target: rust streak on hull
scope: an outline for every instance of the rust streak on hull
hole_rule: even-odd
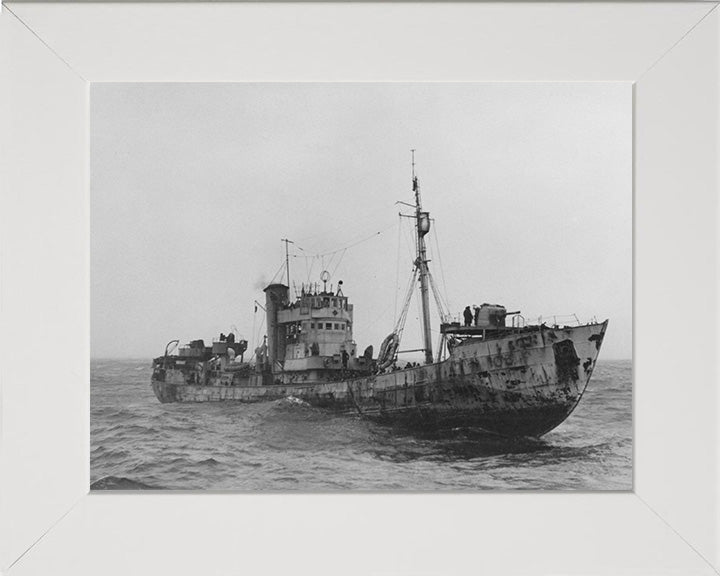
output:
[[[347,414],[357,414],[383,422],[413,426],[445,428],[473,427],[504,436],[539,436],[555,428],[569,416],[581,398],[591,377],[608,322],[576,327],[556,328],[540,327],[535,331],[512,334],[492,340],[468,339],[454,349],[448,359],[438,363],[391,372],[334,381],[292,383],[294,375],[288,374],[272,383],[263,382],[260,375],[252,374],[238,384],[218,378],[205,385],[187,383],[181,370],[170,370],[154,374],[152,382],[153,391],[161,402],[201,402],[224,401],[253,402],[276,400],[293,396],[314,406]]]

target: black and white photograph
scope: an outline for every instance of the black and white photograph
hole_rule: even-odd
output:
[[[633,489],[633,339],[632,88],[628,83],[594,82],[416,83],[93,83],[90,92],[90,146],[91,490],[336,491],[628,491]]]

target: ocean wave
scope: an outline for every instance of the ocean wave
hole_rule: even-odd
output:
[[[152,490],[163,489],[163,487],[151,485],[125,477],[109,476],[105,476],[92,483],[90,487],[91,490]]]
[[[105,431],[109,433],[116,432],[122,432],[124,435],[133,434],[145,435],[143,434],[155,435],[161,432],[155,426],[151,426],[140,424],[117,424],[105,429]]]
[[[299,398],[295,397],[291,395],[281,399],[277,401],[278,405],[285,406],[295,406],[310,407],[310,404],[303,400]]]
[[[216,466],[221,464],[222,463],[214,458],[210,457],[205,459],[198,462],[196,462],[196,464],[203,465]]]
[[[195,489],[224,490],[379,490],[586,489],[632,489],[632,364],[600,364],[581,403],[564,424],[541,439],[506,440],[475,429],[461,428],[446,433],[397,430],[356,416],[342,416],[310,405],[294,396],[271,402],[251,403],[159,404],[149,385],[149,368],[140,371],[139,360],[93,363],[91,374],[91,467],[94,490]]]

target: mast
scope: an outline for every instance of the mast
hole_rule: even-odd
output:
[[[290,243],[295,243],[289,240],[290,239],[285,238],[280,240],[285,243],[286,259],[286,271],[288,288],[290,288],[289,262],[289,256],[288,245]]]
[[[419,278],[421,297],[422,318],[425,356],[425,363],[430,365],[433,361],[431,328],[430,321],[427,260],[424,236],[429,232],[430,226],[429,212],[422,212],[420,189],[415,171],[415,150],[412,148],[412,182],[415,195],[416,221],[417,243],[417,257],[415,263],[419,271]]]

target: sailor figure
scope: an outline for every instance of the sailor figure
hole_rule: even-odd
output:
[[[473,318],[473,314],[469,305],[464,310],[464,325],[467,326],[471,326],[472,324]]]

